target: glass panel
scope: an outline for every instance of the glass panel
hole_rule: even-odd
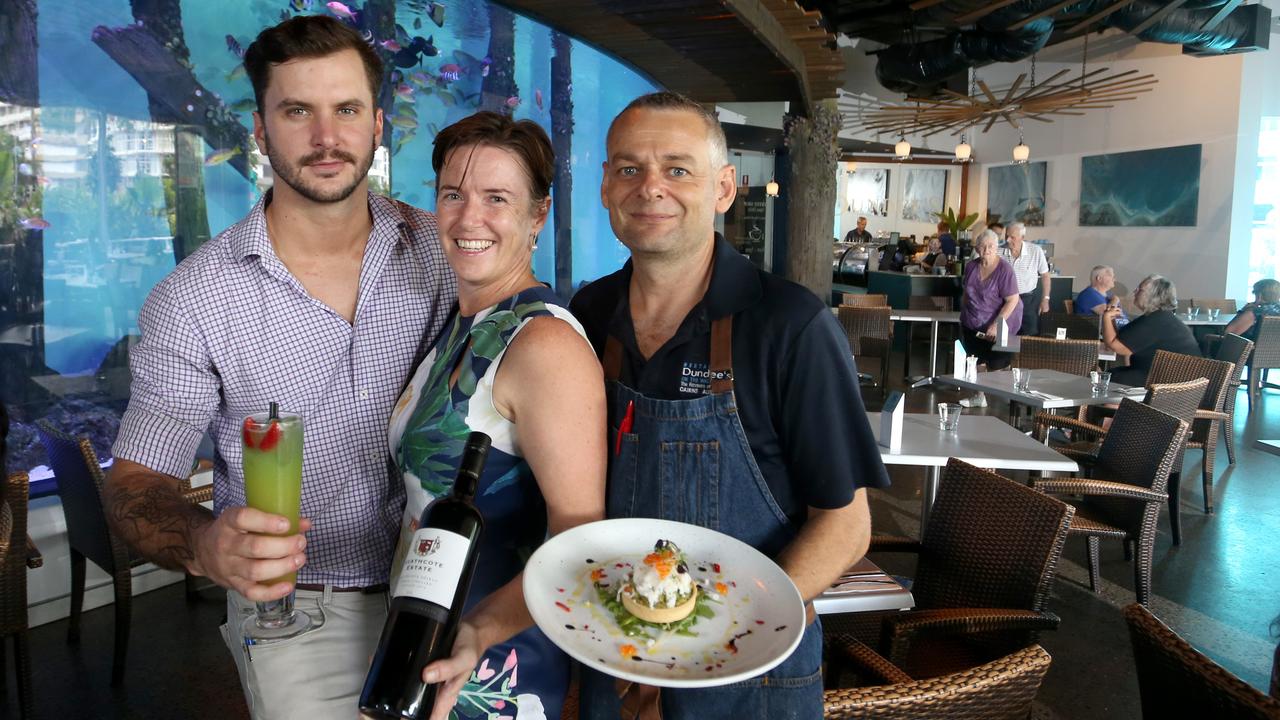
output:
[[[261,29],[304,7],[303,12],[336,15],[368,36],[388,65],[380,104],[386,119],[383,141],[370,172],[370,189],[434,210],[434,176],[429,160],[436,131],[482,108],[536,121],[548,130],[560,159],[552,213],[534,256],[534,273],[566,296],[582,283],[618,269],[628,255],[614,237],[599,199],[605,133],[612,118],[635,96],[658,89],[652,81],[598,51],[496,5],[477,0],[441,4],[411,0],[340,3],[249,0],[219,1],[40,0],[29,15],[24,2],[2,18],[0,60],[10,71],[0,74],[0,389],[12,419],[9,468],[22,470],[46,463],[31,424],[43,416],[72,433],[88,435],[105,460],[129,395],[128,354],[138,339],[137,314],[152,287],[215,234],[241,219],[273,181],[271,169],[253,141],[254,94],[240,61],[244,50]]]

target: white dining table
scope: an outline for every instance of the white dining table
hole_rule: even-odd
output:
[[[941,470],[950,458],[954,457],[976,466],[993,470],[1024,470],[1074,472],[1079,470],[1077,463],[993,416],[961,415],[956,433],[943,432],[939,427],[937,414],[906,413],[903,420],[900,448],[895,450],[879,445],[881,460],[887,465],[923,466],[927,468],[921,507],[921,537],[924,532],[941,477]],[[867,413],[871,428],[879,443],[880,437],[880,413]]]
[[[833,585],[813,601],[814,608],[819,615],[860,612],[900,611],[913,608],[915,604],[911,591],[868,559],[864,557],[839,577]]]
[[[1145,395],[1145,388],[1112,382],[1105,393],[1094,395],[1089,378],[1053,370],[1032,369],[1029,392],[1016,391],[1013,386],[1013,374],[1011,370],[1006,370],[977,373],[972,379],[950,375],[939,376],[934,379],[935,383],[981,392],[1013,402],[1041,409],[1058,409],[1100,404],[1117,404],[1126,398],[1141,400]]]

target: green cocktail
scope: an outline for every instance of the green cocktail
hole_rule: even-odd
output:
[[[302,483],[303,425],[301,415],[279,412],[276,404],[272,403],[270,412],[255,414],[245,418],[242,429],[243,469],[247,507],[286,517],[291,525],[282,535],[298,534]],[[294,636],[306,630],[311,624],[308,614],[294,611],[294,592],[275,601],[257,603],[256,615],[245,620],[242,628],[246,637],[257,639],[276,639]],[[296,581],[296,571],[262,583],[268,585]]]

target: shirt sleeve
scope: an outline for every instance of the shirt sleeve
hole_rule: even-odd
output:
[[[835,509],[849,504],[857,487],[888,487],[889,480],[863,406],[856,371],[844,333],[831,313],[823,307],[797,337],[784,366],[789,369],[782,390],[782,416],[788,420],[779,430],[790,478],[800,486],[798,495],[810,506],[822,509]]]
[[[113,456],[133,461],[158,472],[175,477],[184,477],[189,474],[197,448],[218,406],[220,384],[205,345],[186,312],[173,297],[169,284],[161,283],[150,294],[139,315],[140,341],[130,354],[131,396],[113,447]]]
[[[1047,260],[1047,256],[1042,249],[1037,246],[1037,276],[1049,272],[1049,266]]]

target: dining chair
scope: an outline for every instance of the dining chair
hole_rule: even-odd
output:
[[[1074,510],[1070,506],[992,472],[952,458],[947,463],[922,541],[896,537],[873,537],[869,552],[907,552],[919,555],[912,587],[915,609],[886,616],[880,625],[879,652],[913,678],[934,677],[979,665],[1036,642],[1038,631],[1056,629],[1060,619],[1045,609]],[[828,633],[833,648],[856,636],[850,633]]]
[[[1039,412],[1033,421],[1034,435],[1040,441],[1050,445],[1060,453],[1072,458],[1084,469],[1087,477],[1097,459],[1097,453],[1108,429],[1102,425],[1084,420]],[[1190,426],[1209,386],[1208,378],[1201,377],[1183,382],[1157,383],[1148,382],[1142,402],[1186,422]],[[1184,458],[1180,448],[1170,475],[1169,514],[1173,545],[1180,545],[1180,499],[1174,488],[1180,487],[1177,481],[1181,474]],[[1065,444],[1051,444],[1048,431],[1052,428],[1071,432],[1070,441]]]
[[[1051,663],[1051,657],[1040,645],[1031,645],[989,662],[939,677],[915,680],[886,660],[869,647],[855,640],[856,646],[846,650],[850,655],[864,658],[862,666],[876,668],[874,675],[880,684],[824,690],[824,718],[830,720],[874,719],[879,720],[916,720],[923,717],[938,720],[958,720],[976,718],[991,720],[1024,720],[1029,717],[1036,694]]]
[[[1125,398],[1121,403],[1100,448],[1092,477],[1038,479],[1033,482],[1036,489],[1051,494],[1082,496],[1086,502],[1076,505],[1077,511],[1070,524],[1070,534],[1086,537],[1090,588],[1096,592],[1100,584],[1099,553],[1100,537],[1121,539],[1129,556],[1129,543],[1133,543],[1135,589],[1138,602],[1146,605],[1150,598],[1152,555],[1160,507],[1168,500],[1167,482],[1178,453],[1189,431],[1187,422],[1142,403]]]
[[[123,680],[128,644],[131,613],[131,569],[147,561],[134,553],[108,526],[101,494],[106,479],[89,439],[70,436],[43,419],[35,421],[37,432],[45,448],[58,485],[58,491],[66,521],[71,570],[71,602],[67,638],[69,643],[78,644],[85,586],[86,560],[91,561],[112,577],[115,606],[115,639],[111,685],[119,686]],[[211,499],[212,487],[208,486],[192,490],[187,479],[178,488],[189,502],[198,503]],[[188,577],[188,592],[194,586]]]
[[[1255,689],[1198,651],[1141,604],[1130,604],[1122,610],[1128,626],[1135,661],[1143,717],[1147,719],[1184,717],[1227,718],[1234,720],[1275,720],[1280,717],[1280,700],[1270,697]]]
[[[1265,316],[1259,320],[1259,328],[1254,340],[1255,344],[1248,370],[1248,411],[1252,412],[1255,400],[1261,401],[1261,390],[1265,387],[1279,387],[1265,381],[1264,375],[1268,369],[1280,367],[1280,316]]]
[[[1227,417],[1220,422],[1228,457],[1229,465],[1235,465],[1234,436],[1234,414],[1237,395],[1243,381],[1243,375],[1254,347],[1253,342],[1239,335],[1229,333],[1224,335],[1206,335],[1205,339],[1213,359],[1232,363],[1236,366],[1230,377],[1224,401],[1223,412]]]
[[[1013,367],[1029,369],[1049,369],[1080,376],[1086,376],[1098,367],[1099,344],[1097,340],[1058,339],[1029,336],[1021,336],[1020,341],[1020,351],[1013,357]]]
[[[1210,381],[1195,415],[1186,444],[1187,449],[1202,449],[1202,480],[1204,511],[1208,515],[1213,512],[1214,498],[1212,489],[1219,429],[1224,421],[1230,422],[1230,418],[1223,412],[1231,377],[1235,371],[1234,363],[1159,350],[1148,373],[1148,383],[1177,382],[1203,377]],[[1177,501],[1180,491],[1183,462],[1179,458],[1169,482],[1171,513],[1178,513],[1180,505]]]
[[[880,362],[880,374],[879,383],[882,388],[887,385],[892,333],[891,310],[887,307],[872,307],[840,306],[837,310],[837,317],[846,335],[851,353],[856,357],[878,357]]]
[[[889,305],[886,294],[871,294],[843,293],[841,302],[842,306],[855,307],[888,307]]]
[[[1076,340],[1092,340],[1097,341],[1100,337],[1100,316],[1087,316],[1070,313],[1049,312],[1040,314],[1039,325],[1039,336],[1052,338],[1056,336],[1057,328],[1064,328],[1066,332],[1066,338]]]
[[[12,638],[18,694],[19,718],[33,718],[32,667],[28,637],[28,614],[27,571],[43,566],[42,557],[27,534],[29,477],[23,472],[9,474],[0,493],[0,694],[7,683],[4,661],[7,650],[5,640]]]

